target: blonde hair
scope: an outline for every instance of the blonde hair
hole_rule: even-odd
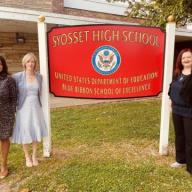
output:
[[[35,63],[34,70],[35,71],[37,67],[38,62],[37,58],[34,53],[30,52],[26,54],[25,54],[22,60],[22,64],[25,69],[26,67],[26,63],[31,59],[33,59]]]

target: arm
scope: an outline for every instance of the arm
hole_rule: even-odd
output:
[[[170,113],[172,110],[172,106],[171,93],[171,88],[172,82],[169,87],[168,93],[169,97],[168,104]]]
[[[192,74],[184,81],[183,86],[180,93],[181,96],[186,103],[192,106]]]
[[[38,83],[39,86],[38,95],[40,106],[42,106],[41,98],[42,96],[42,75],[39,73],[38,72],[36,76]]]
[[[17,98],[17,94],[16,83],[14,79],[10,77],[9,80],[9,85],[8,83],[9,90],[9,94],[10,104],[11,112],[15,113],[16,111]]]

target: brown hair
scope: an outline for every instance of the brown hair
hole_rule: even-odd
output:
[[[8,72],[8,67],[6,62],[3,56],[0,56],[0,63],[2,64],[3,68],[3,69],[0,74],[8,74],[6,75],[10,74]]]
[[[181,50],[178,55],[176,61],[176,68],[174,72],[175,77],[176,76],[179,76],[181,73],[183,69],[183,66],[181,62],[183,53],[187,52],[191,52],[192,55],[192,50],[189,48],[185,48]]]

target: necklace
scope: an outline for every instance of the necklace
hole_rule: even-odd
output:
[[[26,73],[26,78],[27,82],[31,83],[31,81],[32,83],[35,78],[35,75],[34,74],[32,75],[27,74],[29,75],[27,75]]]

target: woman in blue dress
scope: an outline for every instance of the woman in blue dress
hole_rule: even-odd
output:
[[[14,74],[13,77],[16,82],[18,94],[17,95],[17,105],[16,120],[15,127],[13,132],[12,141],[13,143],[22,144],[24,153],[25,154],[26,164],[27,167],[37,166],[38,162],[36,152],[37,154],[37,145],[41,141],[43,137],[47,136],[47,132],[42,109],[41,104],[41,100],[40,95],[41,97],[42,83],[42,77],[36,70],[37,64],[37,60],[36,56],[32,53],[27,53],[23,58],[22,62],[24,69],[24,71]],[[29,154],[29,144],[32,144],[32,155]]]

